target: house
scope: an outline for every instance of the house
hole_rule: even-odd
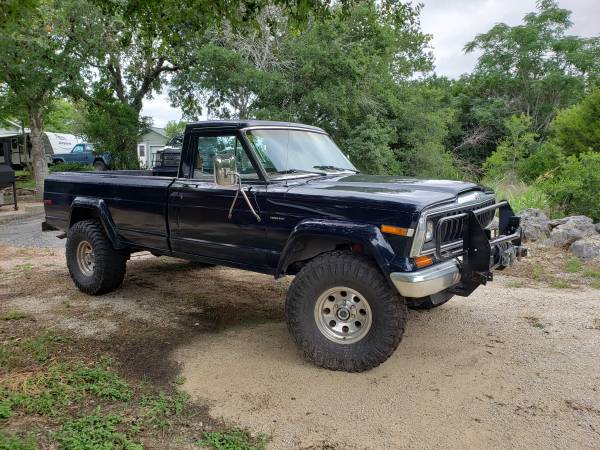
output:
[[[167,142],[167,137],[163,128],[155,127],[149,127],[148,131],[139,138],[137,148],[138,157],[142,168],[150,168],[155,165],[157,152],[165,146]]]

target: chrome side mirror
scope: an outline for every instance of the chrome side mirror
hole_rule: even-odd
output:
[[[235,156],[225,157],[215,156],[213,162],[215,183],[220,186],[232,186],[238,184],[238,179],[236,167],[236,161]]]
[[[214,171],[215,183],[220,186],[232,186],[236,185],[238,188],[235,195],[229,210],[228,218],[231,220],[233,214],[233,210],[239,195],[241,193],[249,209],[259,223],[261,220],[260,215],[255,210],[246,193],[242,184],[241,178],[236,169],[236,160],[235,156],[227,157],[221,157],[215,156],[213,164],[214,166]]]

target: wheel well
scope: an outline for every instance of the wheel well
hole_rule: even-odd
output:
[[[95,219],[100,220],[100,215],[98,210],[94,208],[79,207],[72,209],[69,227],[73,226],[76,223],[85,220],[91,219]]]
[[[321,237],[315,236],[297,240],[293,245],[282,268],[281,275],[294,275],[299,272],[304,265],[321,254],[336,250],[345,250],[363,254],[369,257],[371,257],[362,244],[346,238]]]

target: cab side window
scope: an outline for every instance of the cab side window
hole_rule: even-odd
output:
[[[194,179],[212,180],[214,172],[214,160],[215,156],[226,157],[235,156],[236,160],[237,170],[242,179],[255,180],[259,179],[258,175],[238,138],[232,135],[225,136],[198,136],[196,150],[193,175]]]
[[[84,145],[82,144],[78,144],[73,148],[72,153],[83,153],[84,151]]]

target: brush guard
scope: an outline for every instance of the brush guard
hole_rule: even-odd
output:
[[[527,248],[522,246],[522,231],[520,225],[520,217],[515,215],[507,200],[492,205],[471,211],[441,218],[436,225],[435,240],[435,256],[438,261],[456,259],[460,268],[461,278],[458,284],[449,289],[451,293],[461,296],[468,296],[479,286],[493,280],[493,269],[502,270],[511,265],[517,259],[527,256]],[[443,245],[441,237],[442,226],[449,221],[462,221],[463,229],[462,246],[460,242]],[[496,236],[492,232],[496,230],[482,226],[477,217],[492,210],[498,210],[499,214],[498,232]]]

